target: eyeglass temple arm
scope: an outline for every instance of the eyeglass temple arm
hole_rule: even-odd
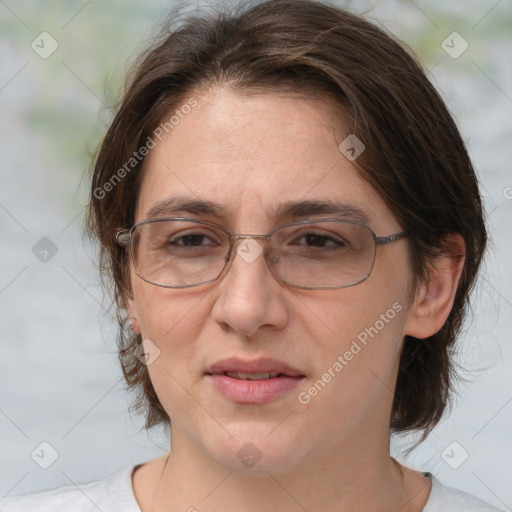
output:
[[[399,240],[408,236],[411,233],[408,231],[404,231],[402,232],[396,233],[386,236],[377,237],[376,236],[375,241],[377,245],[384,245],[384,244],[388,245],[395,241]]]

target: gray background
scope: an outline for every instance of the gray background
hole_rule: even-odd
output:
[[[93,249],[82,234],[87,188],[86,168],[110,117],[109,108],[117,94],[134,49],[146,44],[154,24],[161,21],[171,3],[97,0],[57,2],[0,0],[0,235],[0,306],[1,324],[0,379],[0,497],[100,479],[125,466],[153,458],[168,448],[165,433],[158,430],[148,433],[141,430],[142,421],[128,412],[131,397],[126,394],[115,354],[115,326],[100,287]],[[509,0],[435,1],[380,1],[337,2],[375,20],[408,44],[418,55],[458,121],[480,177],[489,218],[492,244],[480,283],[474,294],[474,313],[458,346],[467,381],[461,387],[452,412],[408,458],[403,451],[410,439],[393,439],[393,452],[411,466],[434,473],[446,484],[464,489],[500,507],[512,510],[511,466],[512,366],[510,335],[512,327],[512,244],[511,240],[512,188],[512,57],[511,44],[512,8]],[[59,44],[55,52],[43,59],[30,45],[45,30]],[[441,44],[455,30],[470,46],[458,58],[448,55]],[[39,465],[49,462],[54,449],[59,458],[46,470]],[[461,40],[448,40],[453,52],[461,48]]]

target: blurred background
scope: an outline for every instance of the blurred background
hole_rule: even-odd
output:
[[[156,457],[168,449],[167,433],[157,429],[147,433],[142,428],[142,419],[128,412],[132,397],[126,393],[116,355],[115,324],[100,285],[94,250],[83,233],[84,207],[87,201],[88,169],[93,154],[111,118],[113,106],[135,52],[149,42],[154,25],[162,21],[173,4],[168,0],[145,2],[130,0],[76,0],[58,1],[0,0],[0,316],[1,320],[0,371],[0,497],[100,479],[124,467]],[[511,464],[512,456],[512,262],[512,3],[508,0],[421,0],[343,1],[331,2],[367,16],[406,43],[418,56],[458,122],[481,180],[491,234],[491,245],[479,286],[475,289],[473,313],[459,344],[459,360],[466,370],[452,411],[422,445],[406,456],[410,438],[393,438],[392,453],[410,466],[433,473],[446,484],[466,490],[503,509],[512,510]]]

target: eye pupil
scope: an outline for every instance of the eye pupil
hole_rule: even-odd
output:
[[[201,245],[202,239],[205,237],[202,235],[189,235],[183,237],[183,245]]]
[[[326,237],[317,235],[306,235],[306,241],[308,245],[317,246],[317,247],[325,245]]]

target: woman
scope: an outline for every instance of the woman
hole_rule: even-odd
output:
[[[139,392],[137,406],[147,414],[146,426],[171,423],[172,449],[166,456],[123,471],[106,481],[4,501],[2,510],[245,511],[442,511],[491,511],[497,509],[465,493],[444,487],[436,478],[401,465],[389,456],[390,434],[417,431],[426,436],[441,418],[451,391],[453,369],[449,351],[457,338],[487,240],[477,180],[463,142],[446,107],[414,59],[378,27],[344,11],[309,0],[277,0],[245,8],[236,14],[192,18],[177,29],[164,33],[156,45],[141,57],[94,163],[88,226],[101,245],[101,267],[113,283],[120,321],[120,358],[127,382]]]

